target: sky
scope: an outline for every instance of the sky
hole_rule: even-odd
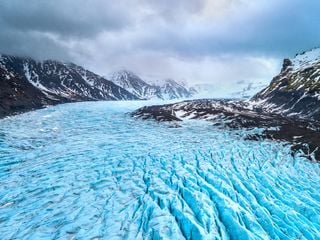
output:
[[[114,72],[123,69],[132,71],[147,80],[155,82],[169,78],[186,82],[190,85],[208,83],[222,90],[236,88],[238,82],[269,82],[280,70],[283,58],[291,57],[298,53],[320,45],[320,0],[173,0],[45,0],[0,0],[0,53],[32,57],[40,60],[51,59],[73,62],[102,75],[109,76]]]

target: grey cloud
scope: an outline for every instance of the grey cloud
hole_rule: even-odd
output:
[[[84,41],[88,39],[94,40],[97,36],[103,32],[116,32],[121,31],[135,23],[134,16],[126,9],[132,7],[133,1],[131,3],[123,0],[111,2],[100,0],[93,0],[89,1],[83,0],[50,0],[46,1],[38,0],[11,0],[9,1],[0,1],[0,53],[29,56],[41,59],[45,59],[50,58],[73,61],[77,61],[77,59],[73,59],[72,56],[84,53],[86,49],[79,49],[73,50],[72,45],[78,41]]]
[[[87,66],[102,74],[121,68],[127,68],[149,76],[183,78],[201,82],[206,81],[206,75],[211,82],[225,73],[226,79],[235,82],[244,79],[249,79],[268,77],[276,71],[282,58],[320,44],[319,17],[320,2],[316,0],[303,1],[299,0],[218,0],[178,0],[174,1],[140,0],[119,0],[115,1],[95,0],[46,0],[9,0],[0,2],[0,52],[41,58],[52,58],[70,61]],[[239,74],[240,69],[236,68],[238,61],[246,61],[240,65],[246,68]],[[262,61],[254,65],[253,60]],[[193,69],[192,73],[183,69]],[[264,75],[263,71],[269,71]]]
[[[191,16],[190,15],[194,14],[198,14],[202,10],[205,5],[206,0],[174,0],[176,1],[168,0],[164,0],[160,1],[156,0],[144,0],[142,1],[145,6],[145,8],[152,10],[152,14],[161,19],[170,22],[176,21],[180,23],[186,20],[185,17],[187,18]]]
[[[0,18],[3,24],[5,24],[15,30],[23,32],[34,31],[54,33],[64,37],[91,37],[102,31],[111,30],[116,30],[124,28],[130,23],[130,13],[126,9],[127,4],[123,0],[110,2],[99,0],[88,1],[82,0],[72,1],[74,0],[50,0],[46,1],[32,0],[11,0],[9,1],[0,1]]]
[[[235,16],[227,16],[224,22],[214,22],[205,24],[189,23],[187,21],[185,25],[158,25],[155,31],[148,31],[147,36],[143,36],[138,44],[140,48],[148,48],[157,51],[168,51],[186,57],[212,56],[223,54],[232,54],[265,55],[279,57],[296,53],[319,45],[320,43],[320,33],[319,28],[320,16],[318,12],[320,8],[320,2],[316,0],[311,0],[307,2],[296,0],[285,0],[281,1],[269,1],[266,7],[249,12],[244,12]]]
[[[71,56],[64,46],[48,35],[34,31],[23,32],[14,30],[2,25],[0,33],[0,53],[21,56],[32,57],[36,59],[48,59],[46,58],[68,61],[72,60]]]

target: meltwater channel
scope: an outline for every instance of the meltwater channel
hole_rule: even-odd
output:
[[[231,131],[219,128],[208,122],[187,120],[177,129],[169,125],[134,119],[128,113],[147,103],[143,102],[92,102],[87,103],[66,104],[35,111],[0,120],[0,239],[179,239],[320,239],[320,164],[290,154],[290,147],[282,143],[269,141],[248,141],[244,139],[245,131]]]

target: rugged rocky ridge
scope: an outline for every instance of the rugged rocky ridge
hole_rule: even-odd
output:
[[[252,102],[257,106],[261,107],[264,111],[278,113],[284,115],[307,119],[320,120],[320,48],[315,48],[310,51],[299,54],[292,59],[285,59],[280,74],[273,78],[270,85],[252,98]]]
[[[138,99],[137,97],[110,81],[98,75],[72,63],[64,63],[56,61],[37,61],[27,58],[0,55],[0,117],[15,113],[43,107],[47,105],[70,102],[81,101],[112,100],[129,100]]]
[[[117,72],[112,75],[111,80],[116,84],[120,86],[136,96],[137,98],[142,99],[159,99],[166,100],[184,98],[188,98],[192,97],[195,93],[195,89],[189,89],[183,85],[175,81],[170,79],[166,80],[161,84],[151,84],[143,80],[139,76],[129,71],[124,70]]]

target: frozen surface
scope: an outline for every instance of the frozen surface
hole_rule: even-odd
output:
[[[102,102],[98,103],[83,103],[62,105],[20,115],[0,121],[0,239],[215,239],[320,239],[320,165],[303,159],[290,157],[289,147],[275,142],[256,142],[243,140],[243,132],[222,130],[202,121],[184,121],[181,128],[170,128],[166,125],[153,122],[132,119],[127,113],[147,103]]]

